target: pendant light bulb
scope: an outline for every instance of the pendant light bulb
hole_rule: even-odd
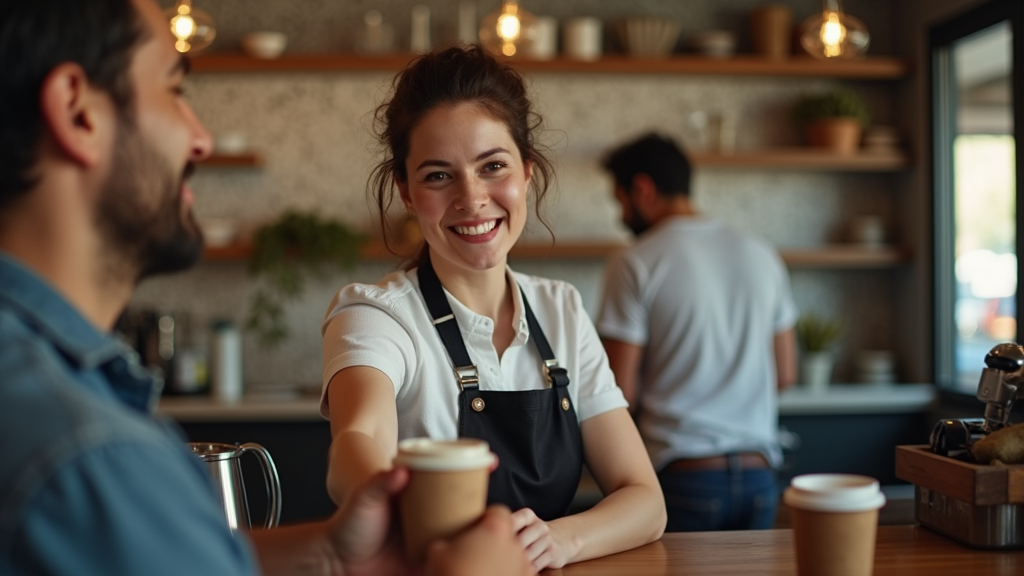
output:
[[[840,13],[833,11],[826,11],[823,15],[823,22],[820,29],[820,37],[826,57],[836,57],[841,55],[842,51],[842,44],[846,36],[846,28],[841,22]]]
[[[513,2],[509,2],[505,4],[503,12],[499,17],[496,24],[496,32],[505,42],[514,42],[519,36],[521,28],[521,24],[518,15],[518,6]]]
[[[481,22],[479,33],[481,45],[490,50],[509,57],[521,53],[525,45],[533,41],[534,17],[520,7],[516,1],[506,0],[498,10],[487,15]]]
[[[193,7],[190,0],[179,0],[175,6],[165,11],[165,15],[168,19],[171,33],[176,38],[175,47],[181,53],[197,51],[211,44],[216,34],[212,18],[204,11]]]
[[[843,12],[840,0],[824,0],[822,11],[806,19],[800,26],[800,43],[804,50],[813,56],[823,59],[846,59],[859,57],[863,55],[870,41],[870,36],[864,24],[858,19]]]

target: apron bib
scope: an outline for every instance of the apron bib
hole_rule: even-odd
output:
[[[559,365],[533,313],[524,293],[520,290],[531,337],[543,361],[538,371],[543,377],[544,389],[520,391],[481,391],[476,366],[470,359],[455,318],[427,254],[417,271],[420,288],[439,335],[452,361],[459,390],[459,436],[486,440],[499,459],[499,466],[490,477],[488,504],[499,503],[506,505],[514,511],[526,507],[532,509],[545,522],[565,515],[577,489],[582,470],[582,439],[576,414],[568,393],[569,380],[567,371]]]

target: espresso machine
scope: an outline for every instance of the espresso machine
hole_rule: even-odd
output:
[[[896,453],[896,476],[915,485],[915,513],[919,523],[971,547],[987,549],[1024,549],[1024,465],[983,465],[974,461],[970,449],[974,443],[1009,424],[1010,411],[1016,400],[1024,395],[1024,347],[1014,343],[1004,343],[994,347],[986,356],[976,395],[985,404],[984,417],[941,420],[934,425],[928,446],[898,446]]]

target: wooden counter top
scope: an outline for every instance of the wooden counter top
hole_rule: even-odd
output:
[[[796,575],[796,564],[791,530],[753,531],[686,533],[671,533],[654,543],[612,556],[574,564],[562,569],[542,572],[546,576],[683,576],[714,575],[718,576],[779,575]],[[1007,576],[1024,574],[1024,551],[982,551],[970,549],[927,529],[915,525],[879,526],[873,576]]]
[[[780,416],[804,415],[849,414],[915,413],[925,410],[935,398],[935,388],[928,384],[871,385],[835,384],[822,393],[812,393],[801,387],[794,388],[781,395],[779,401]],[[207,396],[189,397],[165,397],[160,400],[157,411],[181,422],[294,421],[324,421],[319,412],[319,394],[289,394],[288,389],[279,394],[248,394],[237,403],[221,403]]]

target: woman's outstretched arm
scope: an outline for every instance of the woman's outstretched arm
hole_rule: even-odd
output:
[[[342,507],[352,491],[363,485],[378,472],[391,469],[397,446],[398,431],[394,387],[388,376],[375,368],[364,366],[353,366],[339,371],[330,380],[327,393],[332,435],[327,481],[328,492],[335,503]]]

